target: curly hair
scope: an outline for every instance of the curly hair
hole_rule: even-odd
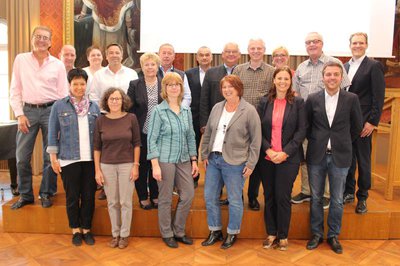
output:
[[[281,72],[283,71],[288,73],[290,77],[290,85],[286,93],[286,95],[285,97],[288,103],[293,103],[295,95],[295,93],[293,89],[292,88],[292,73],[291,69],[287,66],[286,66],[275,69],[273,75],[273,79],[275,79],[276,75]],[[267,95],[268,100],[269,102],[273,102],[276,99],[277,95],[276,87],[274,83],[273,84]]]
[[[108,102],[110,95],[117,91],[119,92],[122,98],[122,102],[121,111],[123,111],[127,112],[130,108],[132,105],[132,103],[129,97],[122,89],[114,87],[111,87],[105,91],[101,100],[100,105],[102,109],[108,112],[110,112],[110,107],[109,109]]]

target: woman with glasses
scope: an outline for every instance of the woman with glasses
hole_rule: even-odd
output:
[[[94,138],[94,152],[96,179],[97,184],[104,185],[104,189],[107,197],[109,214],[112,228],[112,239],[108,246],[113,248],[118,247],[122,249],[128,247],[128,238],[130,234],[132,215],[132,198],[134,187],[134,181],[138,179],[139,173],[140,139],[139,125],[135,115],[127,112],[131,104],[129,97],[120,88],[110,88],[105,92],[101,102],[101,108],[108,112],[97,120]]]
[[[280,47],[275,48],[272,53],[272,65],[276,68],[281,68],[286,66],[290,67],[289,65],[290,57],[289,53],[286,47],[282,46],[278,46]],[[294,75],[294,70],[291,69],[292,75]]]
[[[187,217],[189,213],[194,195],[194,183],[193,178],[198,175],[197,156],[195,139],[190,108],[181,105],[184,92],[183,85],[183,81],[179,74],[173,72],[169,72],[163,77],[161,96],[164,100],[154,108],[149,121],[148,138],[148,148],[147,159],[152,161],[153,177],[157,180],[159,191],[158,215],[160,232],[163,240],[166,245],[171,248],[178,248],[178,242],[188,245],[193,244],[193,240],[185,235],[185,226]],[[172,194],[175,185],[179,196],[174,219],[172,219],[171,214]]]
[[[204,195],[207,211],[207,220],[210,233],[207,239],[201,243],[204,246],[209,246],[223,239],[222,232],[221,209],[220,211],[219,199],[221,188],[225,183],[229,204],[229,220],[227,230],[227,234],[221,248],[224,249],[230,248],[235,242],[240,231],[243,214],[242,192],[245,181],[252,173],[257,162],[260,150],[261,140],[261,129],[260,120],[255,108],[243,98],[243,84],[239,77],[235,75],[227,75],[220,82],[220,91],[225,100],[216,104],[211,111],[203,137],[202,150],[202,157],[206,172]]]

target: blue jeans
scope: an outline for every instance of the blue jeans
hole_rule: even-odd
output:
[[[221,211],[219,203],[220,192],[224,183],[226,187],[229,204],[229,221],[227,231],[230,234],[239,234],[242,220],[243,212],[242,192],[245,180],[242,174],[244,167],[244,163],[240,165],[231,165],[224,161],[223,156],[212,153],[208,158],[208,165],[206,171],[206,175],[204,193],[207,211],[207,220],[210,231],[222,230]]]
[[[24,114],[30,122],[29,132],[25,134],[19,131],[17,132],[16,141],[17,146],[16,150],[18,179],[19,185],[19,189],[22,199],[27,200],[34,200],[32,185],[32,174],[31,159],[34,146],[39,129],[42,131],[43,151],[43,175],[39,192],[39,195],[51,195],[55,193],[57,189],[56,185],[57,181],[57,175],[52,171],[49,155],[46,151],[48,140],[48,124],[51,107],[43,108],[35,108],[24,106]]]
[[[330,189],[330,204],[327,221],[328,227],[328,232],[327,236],[328,238],[340,235],[343,212],[343,197],[347,174],[350,167],[340,168],[335,165],[332,156],[327,154],[321,162],[320,164],[316,165],[308,164],[309,181],[311,192],[311,203],[310,207],[311,211],[311,228],[312,234],[321,237],[324,235],[324,221],[323,198],[326,176],[328,173],[328,177]]]

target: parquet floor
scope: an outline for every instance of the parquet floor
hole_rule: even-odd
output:
[[[71,245],[71,235],[9,233],[4,233],[2,223],[2,213],[0,213],[0,265],[145,265],[400,265],[400,240],[341,240],[345,254],[337,255],[330,250],[325,241],[318,249],[311,251],[305,250],[306,240],[289,240],[289,249],[285,252],[274,250],[264,250],[261,245],[263,241],[247,239],[238,239],[237,243],[229,250],[221,250],[218,244],[210,247],[201,247],[201,239],[196,239],[193,246],[180,245],[179,249],[171,249],[166,247],[159,238],[130,238],[130,245],[125,250],[113,249],[106,246],[111,237],[96,237],[96,244],[92,246],[86,246],[76,247]],[[7,173],[0,172],[0,187],[8,187],[9,178]],[[9,190],[5,190],[5,201],[11,198]],[[396,193],[397,201],[399,195]],[[373,223],[370,230],[374,228]],[[295,190],[299,188],[295,185]]]

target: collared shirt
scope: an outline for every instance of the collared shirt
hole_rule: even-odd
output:
[[[181,105],[186,107],[190,107],[191,101],[191,90],[189,85],[188,80],[185,73],[183,71],[183,80],[184,92],[183,99]],[[175,70],[173,66],[165,71],[163,67],[161,65],[160,68],[161,69],[163,73],[163,78],[165,74],[169,72],[174,72],[174,70]]]
[[[272,85],[273,73],[275,68],[268,64],[264,62],[255,70],[250,67],[250,62],[242,64],[234,68],[233,74],[239,76],[244,86],[243,98],[248,102],[254,106],[257,107],[261,97],[265,96],[268,92]]]
[[[199,68],[199,72],[200,82],[201,86],[203,83],[206,71],[204,71],[200,66]]]
[[[148,148],[147,159],[150,160],[156,158],[161,162],[168,163],[177,163],[189,161],[191,157],[197,155],[195,138],[195,134],[193,129],[192,116],[189,108],[182,106],[179,114],[177,114],[171,110],[166,100],[165,100],[154,108],[150,118],[147,138]]]
[[[42,104],[56,101],[65,97],[68,95],[68,84],[64,64],[56,58],[50,55],[44,60],[41,66],[32,52],[19,54],[15,57],[13,68],[12,78],[10,86],[10,104],[14,112],[16,117],[23,115],[23,103],[38,104]]]
[[[364,59],[366,55],[363,56],[357,59],[352,58],[349,62],[349,72],[347,74],[349,78],[349,79],[351,82],[358,69]]]
[[[228,75],[232,74],[232,73],[234,69],[237,65],[232,66],[234,67],[228,67],[224,62],[224,66]]]
[[[129,87],[130,81],[138,79],[138,76],[135,70],[129,68],[124,66],[119,70],[115,73],[110,70],[109,66],[104,68],[97,71],[94,75],[93,81],[91,86],[89,90],[89,96],[92,101],[99,103],[105,91],[111,87],[121,88],[126,94]]]
[[[341,64],[343,69],[343,77],[340,88],[344,89],[351,85],[351,83],[344,68],[341,62],[337,59],[333,57],[322,54],[317,63],[313,65],[312,60],[308,59],[301,63],[298,67],[293,78],[293,88],[306,102],[308,95],[325,89],[322,77],[322,70],[325,63],[333,61]]]
[[[328,119],[329,125],[331,128],[335,114],[339,97],[339,90],[333,95],[332,96],[328,94],[326,90],[325,91],[325,106],[326,114]],[[327,146],[327,149],[331,149],[331,143],[330,138],[329,138]]]
[[[86,88],[86,95],[89,95],[90,90],[93,80],[94,76],[95,75],[91,73],[89,65],[88,67],[83,68],[83,71],[84,69],[88,76],[88,78]],[[98,70],[104,69],[104,67],[102,67]]]

